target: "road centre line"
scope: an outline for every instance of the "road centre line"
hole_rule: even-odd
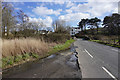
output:
[[[101,68],[106,72],[115,80],[118,80],[114,77],[116,76],[114,76],[104,67]]]
[[[85,48],[85,52],[87,52],[90,57],[93,58],[93,57]]]

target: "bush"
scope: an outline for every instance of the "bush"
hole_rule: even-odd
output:
[[[45,39],[47,39],[47,41],[52,42],[63,43],[67,40],[70,39],[70,34],[57,33],[50,33],[52,34],[48,34],[46,37],[45,35]]]
[[[83,38],[83,40],[90,40],[90,38],[88,36],[84,35],[83,35],[80,33],[74,35],[76,36],[74,37],[79,38]]]
[[[90,38],[85,36],[84,35],[83,40],[90,40]]]
[[[22,60],[25,60],[29,58],[29,56],[30,58],[29,53],[25,53],[27,54],[23,54],[22,58],[24,59]]]
[[[8,61],[8,64],[12,65],[14,62],[14,58],[15,57],[11,56]]]
[[[33,52],[31,56],[34,58],[39,58],[39,55],[38,55],[34,53]]]
[[[84,38],[82,37],[84,36],[79,33],[75,34],[75,37],[78,38]]]
[[[18,55],[14,57],[14,62],[18,62],[22,60],[22,55]]]

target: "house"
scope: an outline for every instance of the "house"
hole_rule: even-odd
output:
[[[48,34],[52,32],[52,30],[48,27],[44,27],[46,28],[43,28],[40,30],[39,31],[40,34]]]
[[[39,33],[42,34],[47,34],[49,32],[45,30],[39,30]]]
[[[70,35],[73,36],[81,31],[80,30],[78,27],[72,27],[70,31]]]

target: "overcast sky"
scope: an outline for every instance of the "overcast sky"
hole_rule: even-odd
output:
[[[52,21],[57,20],[55,19],[59,19],[67,21],[69,24],[69,25],[73,26],[77,26],[77,24],[81,19],[86,18],[99,17],[97,18],[103,19],[105,16],[110,15],[113,13],[118,13],[118,0],[117,0],[113,2],[112,2],[113,0],[106,1],[104,0],[99,1],[97,0],[84,0],[84,3],[83,0],[79,1],[81,0],[75,1],[74,2],[71,0],[64,1],[60,1],[56,0],[58,1],[47,0],[43,1],[45,0],[39,0],[39,2],[35,0],[31,0],[31,2],[28,0],[24,1],[26,0],[16,0],[14,1],[16,2],[12,3],[15,8],[16,11],[21,10],[22,10],[30,17],[30,21],[40,22],[41,21],[45,24],[46,24],[47,27],[51,27]],[[5,0],[8,1],[12,1],[12,2],[15,0]]]

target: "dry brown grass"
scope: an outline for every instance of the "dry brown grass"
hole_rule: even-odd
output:
[[[44,40],[40,40],[32,38],[27,38],[25,39],[21,39],[7,40],[2,40],[2,55],[3,57],[10,56],[14,56],[19,54],[30,53],[36,53],[40,55],[43,55],[49,51],[49,46],[52,46],[50,45],[54,46],[56,44],[52,43],[50,44],[45,42]]]

